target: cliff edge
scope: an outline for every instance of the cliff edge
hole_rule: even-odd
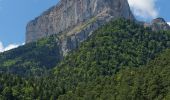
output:
[[[98,26],[100,26],[111,19],[115,18],[119,18],[122,17],[128,19],[134,19],[134,18],[130,10],[127,0],[60,0],[57,5],[56,5],[52,7],[41,15],[28,23],[26,30],[26,43],[32,42],[44,37],[49,36],[53,34],[65,34],[70,35],[79,33],[83,30],[85,34],[87,34],[91,31],[95,30]],[[88,29],[89,27],[93,22],[94,25],[90,26],[95,28]],[[88,30],[87,32],[84,30]]]

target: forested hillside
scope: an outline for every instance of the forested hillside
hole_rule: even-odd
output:
[[[37,77],[29,75],[29,77],[21,77],[18,73],[18,75],[13,74],[8,71],[9,73],[2,72],[0,76],[0,98],[9,100],[13,99],[26,100],[38,99],[53,100],[59,99],[60,100],[93,100],[97,99],[106,100],[153,100],[155,99],[160,100],[164,99],[166,100],[170,99],[170,71],[169,73],[170,65],[170,32],[166,31],[153,32],[150,28],[146,28],[128,20],[120,19],[118,20],[112,21],[95,31],[89,38],[89,39],[82,43],[78,49],[73,51],[59,63],[55,68],[51,67],[59,61],[57,58],[52,60],[48,59],[47,61],[42,59],[46,59],[51,56],[55,58],[58,55],[51,55],[52,51],[57,51],[55,47],[55,42],[50,42],[50,41],[55,39],[55,36],[52,36],[53,39],[47,39],[49,42],[40,42],[41,40],[37,42],[41,47],[51,47],[51,49],[47,48],[43,51],[41,51],[45,49],[35,49],[39,46],[31,47],[32,45],[36,45],[36,43],[30,44],[24,46],[2,54],[0,56],[0,65],[1,69],[7,70],[11,70],[11,68],[22,68],[33,73],[32,71],[37,68],[44,70],[45,70],[43,66],[52,70],[45,75]],[[35,67],[30,67],[32,62],[38,63],[37,62],[36,57],[40,63],[37,67],[33,65]],[[23,66],[27,61],[31,62],[29,66]],[[13,58],[12,57],[9,62],[7,59],[11,54]],[[25,48],[34,48],[28,50],[26,53]],[[17,58],[22,62],[16,63]],[[25,53],[19,54],[23,49]],[[24,58],[26,54],[28,58]],[[42,41],[47,41],[45,39]]]
[[[8,73],[12,73],[24,76],[33,75],[41,75],[48,71],[50,69],[56,66],[57,64],[61,59],[59,49],[59,47],[56,40],[56,36],[52,36],[48,38],[44,38],[36,42],[30,43],[23,46],[21,46],[16,49],[11,50],[0,54],[0,71]]]

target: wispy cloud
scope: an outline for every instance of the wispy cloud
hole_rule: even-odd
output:
[[[156,8],[156,1],[158,0],[128,0],[130,6],[134,14],[135,15],[141,18],[147,19],[154,18],[158,16],[158,10]]]
[[[20,45],[18,44],[9,44],[8,46],[4,47],[2,42],[0,40],[0,52],[2,52],[10,50],[18,47]]]

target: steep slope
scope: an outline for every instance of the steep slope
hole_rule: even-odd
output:
[[[61,95],[58,100],[69,100],[70,97],[74,100],[80,100],[78,99],[87,100],[85,99],[91,100],[95,100],[99,99],[104,100],[169,100],[170,98],[170,49],[167,50],[165,50],[162,54],[158,55],[155,59],[151,61],[145,66],[140,66],[139,68],[131,67],[125,67],[121,69],[120,70],[116,75],[108,76],[95,76],[97,77],[92,80],[87,82],[80,82],[77,86],[77,87],[72,90],[67,92],[65,95]]]
[[[133,16],[130,10],[127,0],[78,0],[80,1],[74,0],[60,0],[58,4],[42,14],[42,15],[38,17],[34,20],[30,22],[29,23],[27,27],[26,37],[26,41],[27,43],[30,42],[37,40],[43,37],[49,36],[49,35],[62,33],[63,34],[67,33],[68,34],[67,32],[74,31],[73,34],[78,34],[81,27],[83,27],[85,28],[80,30],[80,31],[87,30],[89,31],[83,33],[88,34],[90,30],[91,31],[95,31],[93,30],[97,28],[97,26],[100,26],[100,23],[97,22],[101,21],[102,23],[106,22],[106,19],[109,20],[112,18],[118,18],[123,17],[129,19],[133,19]],[[95,26],[89,30],[87,29],[88,27],[84,27],[84,26],[88,21],[92,19],[95,18],[95,23],[99,25]],[[75,29],[75,27],[79,28],[79,29]]]
[[[1,98],[9,99],[14,98],[23,100],[24,99],[44,99],[75,100],[85,99],[92,100],[99,99],[108,100],[112,99],[125,100],[133,99],[142,100],[144,99],[149,100],[156,99],[161,100],[167,98],[170,94],[169,71],[170,51],[168,50],[162,54],[161,53],[166,49],[170,48],[170,32],[166,31],[156,32],[151,31],[151,29],[145,28],[128,20],[120,19],[111,22],[97,30],[76,50],[71,53],[57,66],[53,69],[49,75],[37,78],[33,76],[25,79],[14,75],[14,76],[7,74],[1,74],[0,81],[2,85],[0,89],[0,94]]]
[[[62,59],[61,55],[59,51],[60,47],[57,43],[57,39],[56,36],[50,36],[52,37],[42,39],[36,42],[30,43],[23,46],[21,46],[17,48],[0,54],[0,72],[12,73],[20,75],[40,75],[44,74],[46,70],[50,69],[57,65],[58,62]]]
[[[99,99],[104,100],[140,100],[169,100],[170,98],[170,49],[167,49],[156,57],[155,59],[151,61],[145,66],[141,66],[136,68],[134,67],[130,67],[122,68],[119,72],[114,75],[110,76],[98,76],[94,78],[90,81],[86,81],[89,79],[87,78],[85,82],[79,81],[80,82],[76,86],[70,83],[67,83],[67,79],[64,75],[63,79],[66,79],[59,83],[57,77],[54,80],[54,76],[46,77],[37,79],[37,78],[24,79],[15,75],[12,75],[4,73],[0,73],[0,81],[1,85],[0,92],[0,98],[4,100],[8,99],[9,100],[18,99],[16,100],[31,99],[36,99],[40,100],[44,99],[61,100],[97,100]],[[78,73],[75,69],[74,74]],[[74,82],[74,79],[71,80]],[[75,78],[77,78],[76,75]],[[69,91],[66,90],[69,89]]]
[[[68,59],[68,63],[72,63],[77,66],[84,63],[84,67],[95,65],[100,65],[109,62],[111,66],[112,64],[115,69],[110,72],[105,72],[101,72],[107,74],[111,74],[118,70],[119,66],[127,65],[136,66],[145,64],[150,59],[154,58],[155,54],[158,53],[164,49],[170,47],[170,37],[169,33],[165,31],[159,32],[154,32],[149,29],[134,23],[135,22],[127,21],[121,19],[114,22],[113,21],[95,31],[91,38],[88,42],[83,43],[85,47],[80,48],[78,55],[73,56]],[[63,40],[60,40],[58,34],[47,38],[42,39],[36,42],[31,43],[13,50],[0,54],[0,70],[21,75],[29,75],[35,74],[40,75],[54,67],[63,59],[63,54],[61,51],[62,47],[59,43]],[[94,63],[90,61],[95,60]],[[101,59],[100,57],[106,57]]]
[[[154,19],[151,24],[152,29],[153,31],[166,30],[170,30],[170,27],[167,23],[163,18],[156,18],[158,19]]]
[[[144,26],[144,27],[148,27],[152,28],[153,31],[157,31],[166,30],[164,31],[169,30],[170,30],[170,27],[166,21],[162,18],[157,18],[155,19],[154,19],[150,22],[152,23],[140,22],[145,25]]]
[[[61,41],[57,43],[60,44],[62,49],[58,52],[62,52],[63,56],[65,56],[72,50],[78,47],[80,43],[86,40],[92,33],[94,31],[97,29],[101,26],[108,22],[112,19],[123,18],[133,20],[135,19],[132,14],[129,7],[127,0],[78,0],[80,1],[74,0],[60,0],[60,2],[55,6],[51,8],[35,19],[29,22],[26,29],[26,43],[29,43],[37,40],[41,38],[51,36],[49,35],[55,34],[59,35],[59,38]]]

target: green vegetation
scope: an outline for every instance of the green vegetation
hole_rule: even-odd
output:
[[[71,91],[69,91],[65,94],[59,97],[60,99],[65,100],[69,99],[70,98],[76,98],[77,100],[82,99],[87,99],[94,100],[92,99],[112,100],[162,100],[169,100],[170,94],[170,71],[169,73],[170,67],[170,49],[164,52],[164,53],[160,55],[155,59],[150,62],[145,66],[142,66],[138,68],[134,67],[125,67],[120,70],[116,75],[108,76],[99,76],[90,81],[86,83],[82,82],[78,83],[77,87]]]
[[[92,17],[92,18],[88,20],[83,24],[81,24],[77,26],[68,32],[64,33],[61,34],[60,37],[64,38],[64,37],[68,35],[68,36],[79,32],[83,30],[92,24],[94,24],[95,21],[96,23],[97,18],[96,17]]]
[[[79,31],[84,30],[86,28],[97,20],[97,19],[98,18],[94,17],[92,18],[85,23],[85,24],[81,26],[79,30],[76,31]]]
[[[40,62],[38,67],[30,67],[26,69],[31,73],[29,77],[22,77],[14,74],[1,72],[0,77],[0,98],[7,100],[32,100],[36,99],[41,100],[93,100],[97,99],[102,100],[169,100],[170,98],[170,32],[167,31],[153,32],[149,28],[145,28],[133,22],[124,19],[120,19],[115,21],[112,21],[106,25],[95,31],[89,39],[80,45],[79,49],[72,52],[60,62],[57,66],[53,68],[44,63],[43,59],[49,56],[53,50],[57,51],[53,46],[56,42],[49,42],[56,39],[41,40],[36,43],[38,45],[33,49],[28,49],[31,51],[23,53],[19,56],[17,52],[19,52],[25,48],[29,48],[29,46],[34,44],[29,44],[24,47],[7,52],[1,55],[0,60],[2,61],[3,69],[9,70],[18,64],[19,61],[25,59],[24,64],[28,62],[28,65],[36,65],[37,60],[33,59],[38,56],[38,61]],[[48,72],[49,73],[39,77],[31,75],[34,71],[35,68],[40,68],[42,72],[49,71],[40,67],[45,65],[45,68],[52,69]],[[29,54],[31,55],[33,51],[38,55],[34,56],[29,56],[29,58],[23,58],[26,56],[22,54]],[[14,62],[13,59],[8,59],[9,55],[13,54]],[[43,54],[43,52],[50,52],[43,56],[39,56],[39,54]],[[41,48],[45,46],[49,47],[47,51]],[[55,61],[51,60],[54,66],[59,60]],[[19,68],[24,68],[21,62]],[[51,51],[48,51],[50,47],[51,47]],[[40,52],[35,48],[39,48]],[[55,38],[54,36],[51,37]]]
[[[42,39],[37,42],[31,43],[20,47],[16,49],[14,49],[10,51],[5,52],[1,54],[0,55],[0,71],[2,71],[8,73],[14,73],[20,75],[34,75],[32,74],[40,75],[42,74],[49,69],[50,69],[56,66],[57,64],[61,59],[59,51],[59,47],[56,40],[56,36],[50,36],[52,37]]]

